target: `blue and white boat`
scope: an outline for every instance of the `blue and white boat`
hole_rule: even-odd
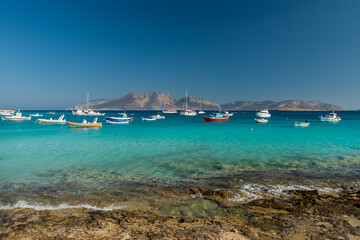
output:
[[[123,113],[121,117],[109,117],[105,116],[105,120],[112,121],[133,121],[134,119],[134,117],[128,117],[127,114]]]
[[[129,120],[120,120],[114,121],[106,120],[106,123],[109,124],[115,125],[124,124],[129,124]]]

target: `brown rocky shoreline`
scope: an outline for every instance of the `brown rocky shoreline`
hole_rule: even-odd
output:
[[[232,194],[220,189],[206,188],[176,188],[160,186],[153,186],[153,189],[163,196],[178,197],[201,196],[200,200],[207,204],[217,204],[218,213],[211,216],[197,217],[186,217],[135,209],[125,209],[108,211],[92,210],[83,208],[52,210],[38,210],[21,208],[5,210],[0,210],[0,239],[351,239],[360,239],[360,190],[353,187],[349,188],[343,187],[341,191],[335,194],[321,194],[316,190],[291,190],[287,192],[288,197],[269,197],[245,203],[230,201]]]

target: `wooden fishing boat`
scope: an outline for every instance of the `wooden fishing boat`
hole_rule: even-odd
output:
[[[3,115],[1,116],[2,120],[20,121],[25,120],[31,120],[31,116],[26,117],[21,115],[23,114],[22,113],[18,111],[18,112],[14,114],[16,115],[8,116],[3,116]]]
[[[102,127],[102,123],[97,123],[97,118],[95,118],[91,123],[86,121],[84,118],[84,121],[82,123],[68,122],[68,125],[72,127],[90,128],[98,127]]]
[[[229,116],[225,116],[221,113],[220,112],[218,113],[213,114],[215,115],[204,116],[203,114],[202,118],[203,117],[204,122],[222,122],[227,121],[229,120]]]
[[[340,121],[341,119],[334,111],[328,115],[324,116],[326,117],[320,116],[321,123],[322,122],[331,122],[336,123]]]
[[[294,123],[295,127],[308,127],[310,123],[307,121],[303,122],[296,122]]]

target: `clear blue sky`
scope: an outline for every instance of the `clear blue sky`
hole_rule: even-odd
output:
[[[117,98],[131,92],[149,92],[157,90],[178,97],[183,97],[187,88],[190,95],[199,96],[220,103],[224,103],[236,100],[277,100],[298,99],[317,100],[360,109],[360,1],[303,0],[293,1],[286,0],[216,1],[207,0],[201,1],[171,0],[97,1],[81,0],[41,1],[1,0],[0,8],[0,108],[45,109],[62,109],[84,101],[89,90],[91,99],[106,98]]]

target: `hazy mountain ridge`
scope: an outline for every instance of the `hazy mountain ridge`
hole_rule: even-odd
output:
[[[130,93],[123,97],[113,100],[108,100],[104,99],[100,100],[89,101],[89,108],[96,110],[163,110],[164,106],[168,101],[168,96],[159,92],[153,92],[151,93]],[[219,105],[210,101],[190,96],[188,99],[188,107],[191,109],[200,109],[200,99],[202,103],[202,109],[207,110],[211,110],[218,109]],[[178,110],[182,109],[186,98],[170,98],[169,103],[170,107]],[[82,103],[74,106],[74,108],[86,108],[86,103]]]
[[[296,110],[297,109],[302,110],[300,109],[313,110],[348,110],[347,108],[326,103],[318,101],[301,100],[295,99],[297,100],[288,100],[277,102],[272,100],[260,101],[237,101],[230,103],[221,105],[223,109],[232,110],[258,110],[266,108],[269,109],[292,109]]]
[[[343,107],[325,103],[324,102],[304,100],[289,100],[277,102],[272,100],[258,101],[242,101],[242,100],[220,105],[218,104],[201,98],[190,96],[188,99],[188,107],[197,111],[200,107],[200,100],[203,110],[217,110],[221,106],[222,109],[227,110],[249,110],[272,109],[283,110],[281,109],[296,110],[349,110]],[[145,93],[130,93],[123,97],[114,100],[104,99],[89,101],[88,105],[90,109],[99,110],[161,110],[168,101],[167,95],[161,93],[156,91],[157,92]],[[173,108],[179,110],[183,109],[185,98],[170,98],[169,102],[172,109]],[[86,103],[82,103],[74,106],[74,108],[86,108]]]

